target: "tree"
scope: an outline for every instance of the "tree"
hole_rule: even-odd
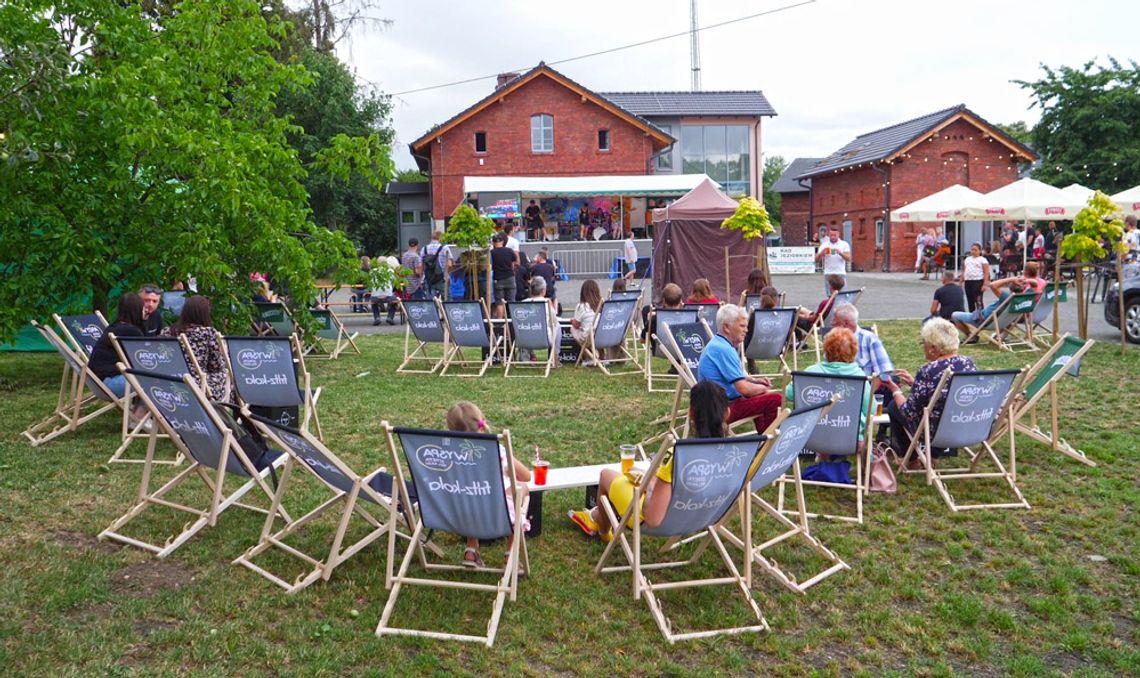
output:
[[[0,120],[5,126],[0,145],[0,242],[0,339],[8,339],[29,319],[53,312],[107,307],[111,294],[132,290],[145,281],[168,282],[196,277],[200,291],[212,298],[217,315],[236,327],[251,292],[250,271],[265,271],[303,307],[315,294],[313,274],[339,270],[356,275],[355,250],[345,236],[315,226],[308,218],[305,171],[286,138],[291,125],[275,113],[278,92],[312,80],[303,67],[281,65],[270,53],[286,29],[281,21],[265,18],[253,0],[200,0],[182,3],[156,20],[136,4],[102,0],[19,0],[0,5]],[[312,166],[340,178],[355,170],[375,184],[384,171],[387,158],[378,137],[340,137],[313,158]]]
[[[430,181],[430,178],[422,173],[419,169],[407,169],[397,171],[395,180],[400,182],[411,183],[426,183]]]
[[[1013,81],[1031,92],[1033,104],[1041,109],[1041,119],[1032,131],[1033,147],[1043,158],[1042,166],[1034,172],[1035,178],[1059,186],[1077,182],[1111,194],[1140,183],[1140,67],[1132,60],[1126,68],[1110,56],[1107,69],[1091,61],[1076,69],[1063,66],[1056,70],[1042,64],[1045,77],[1033,82]]]
[[[1083,288],[1084,273],[1083,269],[1086,263],[1104,257],[1107,253],[1105,244],[1109,244],[1115,255],[1122,250],[1123,221],[1119,217],[1119,208],[1103,193],[1098,191],[1088,200],[1088,206],[1077,214],[1073,224],[1072,232],[1064,237],[1058,250],[1062,257],[1077,263],[1076,282],[1079,336],[1083,339],[1087,339],[1088,310]]]
[[[1032,132],[1024,121],[1018,121],[1008,124],[997,123],[996,127],[1006,134],[1024,145],[1028,146],[1032,146]]]
[[[782,156],[775,155],[765,158],[762,180],[762,188],[763,202],[773,223],[777,225],[782,224],[782,196],[778,193],[774,192],[770,189],[784,172],[788,165]]]

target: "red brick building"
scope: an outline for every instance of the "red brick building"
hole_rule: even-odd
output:
[[[943,226],[939,223],[890,223],[888,212],[956,183],[986,193],[1018,179],[1020,165],[1038,159],[1034,152],[961,105],[862,135],[834,153],[788,179],[809,183],[808,220],[796,217],[803,223],[837,228],[852,247],[852,266],[857,270],[912,270],[915,257],[915,234],[920,229]],[[805,245],[810,235],[799,228],[785,232],[785,245]],[[788,222],[788,194],[784,194],[784,221]],[[794,202],[803,191],[792,192],[793,208],[803,210]]]

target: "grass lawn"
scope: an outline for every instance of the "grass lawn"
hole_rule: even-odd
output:
[[[53,408],[61,366],[58,355],[0,353],[0,391],[6,410],[0,431],[0,673],[7,675],[307,675],[473,673],[846,675],[1140,675],[1140,446],[1136,434],[1140,351],[1097,344],[1085,360],[1081,377],[1061,382],[1062,434],[1099,463],[1090,469],[1021,436],[1018,441],[1019,483],[1033,510],[989,510],[954,515],[918,476],[900,478],[898,495],[870,495],[865,526],[816,521],[813,532],[852,567],[797,597],[757,570],[754,592],[772,627],[772,632],[688,643],[669,648],[643,602],[631,600],[629,576],[596,577],[591,570],[603,547],[585,538],[564,516],[584,500],[576,490],[546,496],[543,534],[529,543],[533,575],[520,580],[520,600],[505,607],[495,647],[372,635],[388,593],[383,587],[385,554],[380,542],[337,569],[331,579],[290,597],[252,572],[229,563],[257,540],[262,517],[234,509],[163,562],[133,548],[97,541],[94,537],[134,501],[141,467],[104,464],[118,442],[118,419],[107,415],[40,448],[32,449],[19,433]],[[646,393],[643,379],[633,376],[605,378],[593,370],[560,369],[549,379],[503,379],[500,369],[479,380],[395,374],[403,339],[391,336],[360,339],[363,355],[308,363],[316,384],[325,387],[319,406],[327,444],[361,473],[389,463],[379,423],[441,428],[448,405],[463,398],[480,404],[491,426],[510,429],[518,455],[528,459],[537,443],[555,466],[616,461],[618,445],[647,437],[670,396]],[[411,625],[438,620],[457,632],[480,632],[487,595],[433,589],[406,591],[395,613]],[[723,588],[664,596],[668,612],[693,625],[733,623],[747,619]],[[895,364],[914,371],[922,362],[915,322],[888,322],[879,325]],[[1024,366],[1033,359],[981,347],[965,347],[981,368]],[[133,529],[157,537],[183,523],[153,508]],[[812,560],[791,546],[777,557],[792,568],[811,568]],[[292,499],[311,505],[325,497],[310,483]],[[457,562],[463,553],[459,538],[443,537],[439,542]],[[304,537],[308,544],[322,544],[327,523]],[[998,498],[997,485],[960,494]],[[488,562],[499,562],[503,546],[484,547]],[[291,575],[299,573],[296,563],[269,559]],[[715,560],[706,556],[702,569],[719,573]],[[808,502],[845,502],[809,493]]]

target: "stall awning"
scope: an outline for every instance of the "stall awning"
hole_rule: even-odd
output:
[[[674,175],[662,175],[542,177],[500,176],[464,176],[464,193],[468,195],[483,193],[518,193],[526,197],[619,196],[642,197],[646,196],[673,197],[684,195],[709,178],[704,174],[692,174]]]

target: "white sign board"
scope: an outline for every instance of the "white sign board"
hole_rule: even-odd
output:
[[[816,251],[811,247],[767,247],[769,271],[774,274],[814,273],[816,269],[814,259]]]

